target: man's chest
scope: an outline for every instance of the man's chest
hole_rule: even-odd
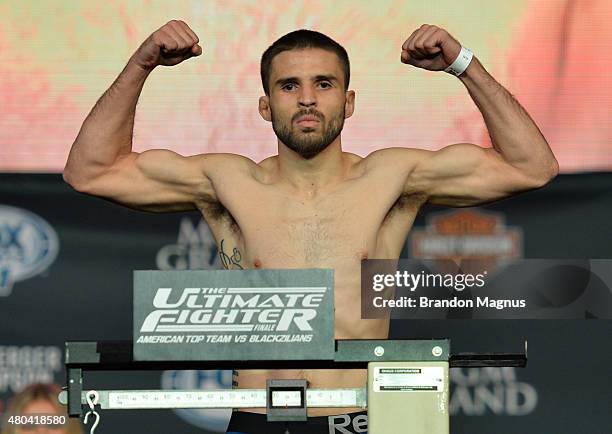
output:
[[[376,235],[375,222],[365,222],[369,217],[362,216],[363,220],[359,223],[357,218],[347,218],[340,206],[334,210],[321,207],[311,212],[296,213],[295,210],[288,209],[267,215],[262,214],[259,219],[255,219],[241,226],[241,231],[245,249],[250,257],[264,261],[266,266],[281,265],[306,266],[323,266],[348,261],[358,261],[373,249]]]
[[[380,238],[381,232],[387,241],[398,245],[391,246],[394,252],[399,250],[419,207],[406,206],[407,199],[399,199],[398,194],[388,189],[381,191],[366,183],[352,183],[334,191],[321,193],[311,198],[291,194],[270,186],[247,186],[240,191],[229,191],[218,195],[223,204],[215,212],[203,211],[219,244],[224,240],[225,251],[230,244],[239,251],[247,268],[260,267],[268,268],[275,267],[337,266],[343,263],[356,263],[368,257],[386,257],[390,255],[381,252]],[[405,224],[395,224],[399,220]]]

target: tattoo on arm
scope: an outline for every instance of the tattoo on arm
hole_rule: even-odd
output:
[[[233,248],[231,256],[226,253],[224,249],[224,239],[222,239],[220,243],[219,254],[222,264],[225,269],[229,269],[233,267],[239,269],[244,269],[240,263],[242,256],[238,249],[235,247]]]

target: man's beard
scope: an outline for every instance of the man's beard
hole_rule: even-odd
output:
[[[272,110],[272,124],[275,134],[282,143],[305,159],[311,159],[327,148],[338,136],[343,128],[345,112],[343,107],[342,111],[325,123],[323,122],[324,118],[320,113],[304,111],[298,113],[291,119],[289,124],[277,119]],[[306,115],[314,115],[318,120],[320,124],[315,127],[309,127],[305,128],[298,126],[299,131],[294,132],[293,127],[295,120]],[[322,132],[316,132],[316,128],[320,126],[323,128]]]

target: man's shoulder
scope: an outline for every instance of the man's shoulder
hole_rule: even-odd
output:
[[[215,163],[222,164],[224,163],[236,165],[243,165],[256,164],[253,160],[243,155],[231,153],[206,153],[202,154],[199,154],[194,157],[202,161],[214,161]]]
[[[396,168],[403,171],[412,169],[427,155],[432,151],[421,150],[423,149],[397,147],[390,147],[376,150],[372,152],[363,159],[362,163],[367,170],[378,169],[382,169],[387,170]]]
[[[219,173],[223,172],[227,175],[234,175],[247,174],[254,175],[259,168],[259,165],[249,158],[242,155],[230,153],[207,153],[193,156],[194,163],[198,165],[204,170],[210,173]]]

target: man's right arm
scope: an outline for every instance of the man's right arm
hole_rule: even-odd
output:
[[[133,208],[151,211],[176,211],[194,209],[199,202],[212,202],[216,200],[211,178],[215,170],[219,170],[232,158],[227,154],[213,154],[185,157],[168,150],[151,150],[140,153],[132,152],[132,143],[135,109],[145,81],[152,70],[158,65],[173,66],[191,57],[200,55],[202,51],[196,34],[182,21],[170,21],[147,38],[131,58],[117,79],[98,101],[86,119],[71,149],[64,172],[64,180],[78,191],[105,198]]]

